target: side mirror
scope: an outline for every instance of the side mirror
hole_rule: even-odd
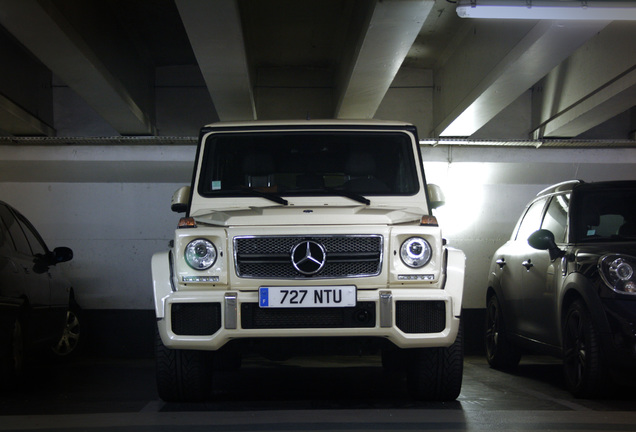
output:
[[[190,198],[190,186],[184,186],[175,191],[172,197],[171,206],[171,211],[178,213],[185,213],[188,207]]]
[[[53,256],[54,264],[65,262],[72,260],[73,256],[73,250],[67,247],[56,247],[53,252]]]
[[[438,185],[432,184],[428,184],[427,187],[429,203],[431,208],[435,209],[444,205],[445,203],[445,198],[442,189]]]
[[[563,251],[560,250],[556,244],[554,236],[552,232],[544,229],[540,229],[531,234],[528,238],[528,244],[532,247],[539,250],[548,250],[550,255],[551,260],[561,257],[563,255]]]
[[[50,266],[53,266],[59,263],[70,261],[73,257],[73,252],[70,248],[66,247],[58,247],[51,251],[44,254],[37,254],[34,256],[33,263],[34,264],[32,270],[37,274],[42,274],[48,271]]]

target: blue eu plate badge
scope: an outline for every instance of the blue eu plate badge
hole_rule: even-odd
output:
[[[269,301],[268,288],[264,288],[262,286],[259,290],[260,298],[260,307],[268,307],[269,305]]]

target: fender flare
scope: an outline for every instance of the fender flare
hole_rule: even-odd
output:
[[[591,318],[599,332],[609,334],[610,330],[609,324],[605,315],[603,305],[596,289],[587,278],[579,273],[572,273],[567,279],[563,286],[558,305],[559,317],[559,341],[562,341],[563,323],[566,315],[567,309],[574,299],[574,297],[581,298],[589,312]]]
[[[165,251],[154,254],[151,261],[151,267],[153,283],[154,305],[157,320],[165,318],[165,298],[169,296],[173,291],[171,264],[171,254],[169,251]]]
[[[465,268],[466,257],[463,251],[455,248],[447,247],[446,252],[447,256],[446,261],[446,279],[445,288],[452,295],[453,301],[452,309],[453,316],[457,317],[461,316],[464,290]]]

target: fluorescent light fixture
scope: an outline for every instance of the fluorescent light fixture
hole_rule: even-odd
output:
[[[459,17],[464,18],[520,19],[588,20],[600,20],[604,21],[619,20],[636,20],[636,2],[630,1],[596,1],[562,0],[547,1],[535,0],[459,0],[456,10]]]

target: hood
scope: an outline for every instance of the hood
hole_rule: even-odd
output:
[[[324,207],[292,206],[252,207],[241,209],[233,209],[208,211],[200,210],[195,214],[190,215],[199,223],[221,226],[255,226],[310,225],[390,225],[412,223],[419,223],[423,215],[420,209],[414,208],[401,208],[371,207],[363,206],[336,207],[322,206]]]
[[[636,241],[620,241],[606,242],[592,243],[594,242],[579,243],[573,246],[573,250],[577,253],[578,256],[588,256],[597,258],[603,255],[610,254],[628,255],[636,257]]]

